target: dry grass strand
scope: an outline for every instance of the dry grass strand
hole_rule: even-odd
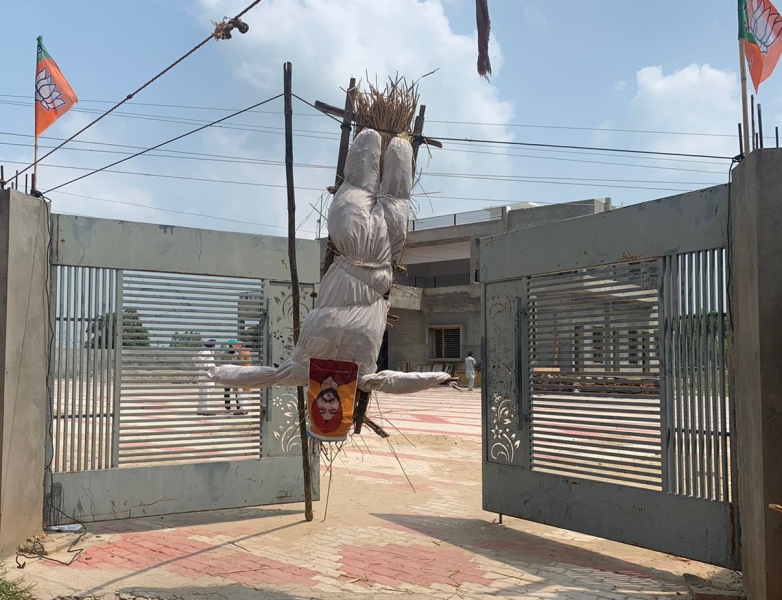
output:
[[[419,99],[417,82],[408,84],[406,79],[397,75],[394,79],[390,77],[383,90],[376,84],[368,83],[368,91],[363,92],[359,91],[356,95],[354,114],[356,136],[365,128],[377,130],[381,135],[382,141],[381,156],[385,157],[385,152],[391,140],[396,136],[411,137]]]

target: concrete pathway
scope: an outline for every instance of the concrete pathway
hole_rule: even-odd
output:
[[[328,476],[323,474],[322,501],[315,504],[316,521],[304,523],[301,505],[217,511],[93,524],[80,544],[85,550],[69,568],[46,561],[30,561],[24,570],[5,567],[11,577],[23,575],[41,600],[76,597],[115,598],[193,599],[404,598],[545,598],[574,600],[688,598],[681,574],[688,572],[709,578],[717,568],[554,528],[508,518],[502,524],[481,509],[480,393],[458,393],[447,389],[401,397],[380,397],[384,417],[391,421],[393,447],[368,431],[346,447],[334,462],[328,511],[324,521]],[[62,550],[52,556],[67,558]]]

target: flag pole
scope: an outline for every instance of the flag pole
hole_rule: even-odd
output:
[[[38,124],[37,122],[38,112],[36,105],[35,106],[36,97],[34,96],[34,155],[33,172],[31,184],[31,188],[33,191],[37,190],[38,174],[38,157],[39,153]],[[42,36],[38,36],[36,46],[36,91],[37,89],[37,80],[38,50],[42,45]]]
[[[745,155],[749,154],[751,149],[749,137],[750,136],[749,121],[749,110],[748,101],[746,57],[745,46],[745,39],[739,39],[740,66],[741,80],[742,110],[743,108],[743,127],[744,149]]]
[[[38,153],[39,149],[38,144],[38,136],[36,133],[34,140],[34,161],[31,190],[33,192],[37,190],[38,174]]]

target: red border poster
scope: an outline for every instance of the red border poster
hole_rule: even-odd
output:
[[[348,362],[311,358],[310,361],[308,397],[309,433],[312,437],[324,441],[345,441],[352,426],[353,414],[357,385],[358,364]]]

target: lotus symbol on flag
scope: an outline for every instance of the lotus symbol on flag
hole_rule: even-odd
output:
[[[36,76],[36,92],[35,96],[36,102],[40,103],[46,110],[53,110],[67,104],[61,97],[61,93],[57,90],[56,84],[52,83],[52,78],[44,67]]]
[[[770,49],[778,40],[782,31],[782,17],[773,6],[766,0],[750,0],[748,8],[749,13],[748,18],[748,29],[755,39],[758,47],[763,55],[768,55]]]

